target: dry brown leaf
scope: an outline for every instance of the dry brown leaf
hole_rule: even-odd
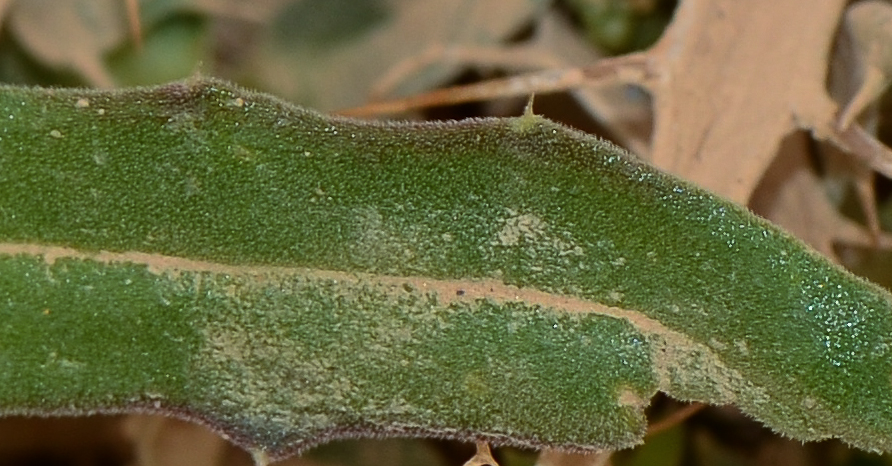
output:
[[[178,13],[189,12],[200,14],[212,21],[235,20],[258,25],[268,21],[283,4],[291,0],[260,0],[249,2],[238,0],[186,0],[172,1],[102,0],[0,0],[0,15],[6,19],[12,33],[39,62],[54,68],[72,71],[82,77],[89,86],[108,88],[116,84],[104,61],[107,54],[127,41],[132,41],[138,50],[141,46],[144,32],[158,22]]]
[[[876,0],[869,0],[855,3],[847,9],[835,45],[829,71],[829,90],[832,97],[842,108],[833,127],[826,138],[836,145],[852,154],[852,164],[859,165],[862,172],[868,167],[892,179],[892,151],[874,137],[880,120],[877,99],[884,93],[892,78],[892,4]],[[859,191],[867,206],[870,201],[862,182]],[[879,231],[875,222],[870,225],[874,232]]]
[[[826,94],[825,85],[829,53],[845,0],[806,2],[799,0],[683,0],[665,34],[650,52],[650,69],[658,75],[649,83],[654,97],[655,121],[652,160],[657,165],[738,202],[745,203],[775,155],[783,139],[801,126],[814,127],[828,124],[837,108]]]
[[[429,0],[422,2],[411,0],[388,0],[375,3],[386,9],[378,13],[383,16],[373,28],[341,41],[330,41],[324,48],[283,34],[281,29],[287,26],[287,11],[278,13],[280,23],[269,28],[260,40],[261,45],[250,68],[254,74],[249,79],[266,89],[302,104],[326,111],[358,105],[368,100],[374,83],[400,62],[439,47],[443,49],[492,46],[502,42],[546,8],[547,2],[532,0]],[[416,93],[432,87],[456,73],[460,68],[446,63],[426,67],[393,92]]]
[[[892,5],[884,1],[876,0],[869,0],[855,3],[847,9],[833,58],[830,83],[831,93],[837,100],[845,105],[839,116],[838,125],[841,129],[845,129],[881,96],[890,83],[892,69]]]
[[[842,242],[849,244],[872,247],[875,241],[869,230],[851,220],[844,218],[830,201],[826,194],[827,189],[818,176],[811,168],[808,158],[808,145],[807,134],[797,133],[785,139],[780,151],[780,155],[770,166],[749,203],[749,207],[755,212],[780,225],[827,257],[836,257],[833,243]],[[892,237],[884,233],[880,237],[880,244],[892,244]]]
[[[120,0],[19,0],[12,5],[8,13],[9,27],[23,45],[39,60],[54,67],[71,69],[84,77],[91,86],[109,88],[115,83],[102,62],[103,55],[127,36],[129,28],[125,4]]]

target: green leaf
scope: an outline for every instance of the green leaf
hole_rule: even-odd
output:
[[[735,405],[782,433],[803,440],[837,437],[865,449],[892,450],[892,318],[889,293],[836,267],[772,225],[741,208],[657,170],[612,145],[535,116],[442,123],[372,123],[328,117],[218,81],[197,80],[115,92],[7,87],[0,89],[0,410],[4,414],[73,414],[149,410],[205,422],[240,445],[279,458],[325,440],[349,436],[414,435],[489,440],[504,444],[584,450],[627,447],[640,441],[645,427],[643,408],[658,389],[680,399]]]

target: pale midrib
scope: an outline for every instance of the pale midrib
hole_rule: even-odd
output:
[[[259,277],[290,276],[337,281],[343,283],[368,283],[386,287],[400,287],[408,285],[420,292],[435,294],[440,304],[445,305],[456,302],[473,303],[481,298],[497,303],[518,302],[573,314],[596,314],[625,320],[652,341],[656,337],[671,349],[684,348],[703,352],[724,371],[734,372],[722,364],[720,358],[709,346],[692,340],[688,335],[672,329],[640,312],[570,296],[557,295],[530,288],[521,288],[492,279],[446,280],[412,276],[393,276],[296,267],[268,266],[240,266],[132,251],[121,253],[104,251],[89,252],[63,247],[23,243],[0,243],[0,256],[41,256],[49,266],[61,258],[82,260],[108,264],[144,265],[151,274],[173,278],[183,272],[205,272],[234,276],[255,276]],[[653,355],[660,389],[668,389],[670,385],[670,371],[679,365],[675,357],[683,353],[677,351],[659,352],[654,348]],[[739,374],[728,374],[737,379]]]

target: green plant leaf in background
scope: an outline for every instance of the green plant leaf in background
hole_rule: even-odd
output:
[[[803,441],[835,436],[864,449],[892,450],[892,319],[889,293],[844,271],[744,209],[658,171],[612,145],[535,116],[442,123],[369,123],[328,117],[218,81],[197,79],[150,88],[110,91],[2,87],[0,97],[0,413],[42,415],[149,410],[205,422],[240,445],[279,458],[329,439],[353,436],[435,436],[577,450],[627,447],[640,441],[645,427],[643,409],[658,389],[680,399],[736,405],[774,429]]]

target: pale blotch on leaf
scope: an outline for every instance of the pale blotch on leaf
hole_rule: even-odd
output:
[[[572,239],[568,240],[551,233],[548,224],[539,217],[533,214],[520,214],[512,210],[508,210],[509,217],[503,220],[503,226],[497,233],[492,245],[509,247],[529,245],[535,247],[542,247],[553,250],[557,256],[584,256],[583,248],[573,243]]]

